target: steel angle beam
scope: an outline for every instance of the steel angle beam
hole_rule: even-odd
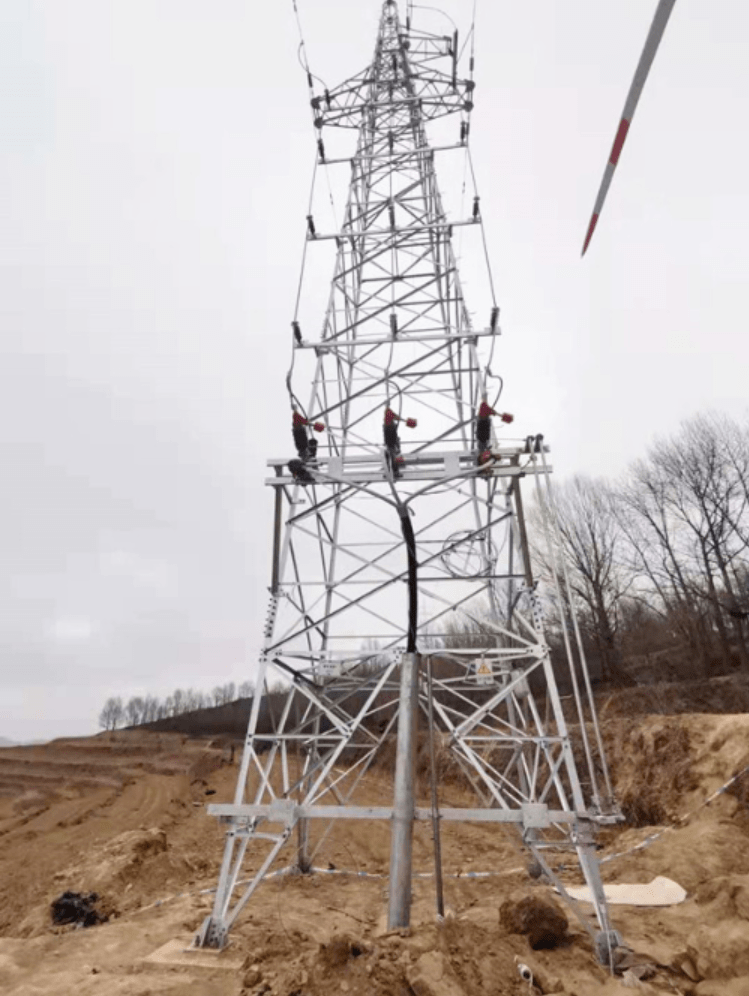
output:
[[[301,805],[290,807],[288,819],[278,814],[271,805],[253,805],[209,804],[208,814],[225,821],[237,822],[258,819],[287,826],[301,818],[326,820],[339,819],[366,820],[391,820],[393,815],[393,806],[361,806]],[[514,823],[535,828],[545,828],[553,823],[572,824],[578,820],[579,815],[569,811],[551,810],[544,804],[528,803],[517,809],[458,808],[440,807],[440,819],[447,822]],[[425,822],[432,819],[431,809],[415,806],[414,819]]]

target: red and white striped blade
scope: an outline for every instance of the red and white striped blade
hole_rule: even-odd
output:
[[[597,223],[634,114],[659,45],[676,0],[660,0],[653,19],[625,104],[621,119],[598,193],[582,251],[582,256],[586,252]]]

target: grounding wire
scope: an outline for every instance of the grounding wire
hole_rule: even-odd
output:
[[[481,234],[493,307],[497,308],[497,301],[495,285],[484,225],[481,223]],[[472,80],[475,58],[475,50],[477,7],[477,0],[474,0],[470,36],[471,41],[470,58],[470,75]],[[470,150],[470,146],[467,139],[466,144],[466,153],[475,193],[479,193],[475,170]],[[489,371],[496,341],[495,335],[492,340],[489,360],[486,366]],[[500,386],[500,395],[502,389]]]
[[[469,136],[466,136],[465,143],[465,148],[463,160],[463,171],[461,191],[460,210],[459,218],[465,218],[465,203],[467,183],[468,165],[468,148]],[[458,234],[457,255],[458,260],[462,260],[462,251],[464,231],[465,226],[461,226]]]
[[[445,17],[452,25],[454,30],[457,31],[457,26],[452,18],[443,10],[433,6],[410,3],[411,10],[417,9],[424,10],[428,10],[439,14]]]
[[[390,374],[394,353],[394,348],[396,333],[392,326],[389,354],[384,373],[386,379],[387,405],[390,406]],[[391,249],[391,267],[394,274],[398,273],[398,259],[395,234],[393,235]],[[394,216],[393,177],[394,170],[390,169],[389,174],[389,204]],[[391,317],[396,316],[395,305],[395,283],[394,279],[391,283],[391,299],[390,303]],[[402,406],[402,394],[399,400],[399,416]],[[373,169],[370,165],[370,174]]]
[[[300,65],[307,75],[309,80],[314,80],[318,82],[323,89],[327,89],[325,82],[322,78],[311,72],[306,61],[306,51],[303,40],[299,45],[297,57]]]
[[[461,196],[461,205],[460,216],[464,217],[467,172],[470,165],[474,194],[478,195],[478,189],[476,177],[470,152],[470,133],[465,139],[465,147]],[[474,0],[473,5],[470,29],[457,58],[461,58],[470,41],[470,56],[469,73],[472,80],[474,71],[477,9],[477,0]],[[497,300],[493,275],[484,226],[482,223],[481,228],[482,241],[493,307],[497,307]],[[485,365],[486,376],[499,381],[499,389],[492,406],[496,408],[503,390],[503,381],[501,377],[492,373],[491,368],[496,342],[496,334],[491,341],[489,357]],[[462,257],[463,228],[461,228],[458,239],[458,258]]]
[[[300,40],[297,55],[298,60],[301,67],[306,74],[310,92],[313,93],[312,80],[316,80],[323,88],[327,90],[327,86],[321,78],[311,72],[306,44],[298,8],[297,4],[297,0],[292,0],[292,4]],[[335,206],[330,185],[329,176],[328,179],[328,184],[331,202],[333,209],[334,219],[337,225]],[[310,213],[312,205],[312,195],[310,198]],[[313,191],[314,189],[314,173],[313,175]]]
[[[312,92],[312,81],[316,80],[326,90],[326,84],[322,79],[311,72],[306,43],[296,0],[292,0],[292,4],[299,37],[299,44],[297,52],[297,58],[301,67],[306,74],[310,92]],[[298,322],[299,313],[309,239],[305,236],[294,313],[294,323]],[[292,340],[292,353],[290,365],[286,378],[286,385],[292,403],[306,416],[306,410],[294,393],[291,386],[291,380],[295,363],[296,349],[293,337]],[[318,158],[316,155],[312,175],[307,215],[311,217],[313,205],[318,163]],[[326,178],[335,227],[338,229],[337,215],[327,163],[324,163],[326,170]]]
[[[465,51],[467,45],[471,42],[471,51],[473,55],[473,44],[474,26],[473,22],[471,27],[461,47],[457,57],[458,61],[461,59]],[[475,19],[475,3],[474,5],[474,21]]]
[[[500,375],[492,373],[490,367],[492,355],[491,354],[489,360],[486,365],[486,377],[489,379],[499,380],[499,386],[497,394],[492,403],[492,408],[496,408],[503,392],[504,384],[503,378]],[[494,340],[493,338],[491,350],[493,355],[494,344]]]
[[[325,87],[324,81],[312,73],[310,68],[306,44],[302,27],[301,20],[297,4],[297,0],[292,0],[292,3],[300,41],[298,52],[298,59],[301,66],[307,75],[311,90],[311,80],[316,79],[324,89]]]
[[[487,269],[488,276],[493,307],[497,307],[497,301],[494,281],[484,225],[481,223],[481,235]],[[474,187],[474,191],[478,189],[473,161],[470,151],[470,147],[467,146],[467,155]]]
[[[307,250],[309,242],[306,232],[305,234],[300,269],[300,274],[295,302],[294,315],[294,321],[298,320],[302,289],[306,263]],[[313,166],[308,203],[308,214],[311,214],[313,204],[318,162],[316,158]]]
[[[474,0],[471,27],[462,47],[459,54],[456,59],[456,64],[462,57],[463,53],[468,42],[471,41],[471,53],[470,74],[472,79],[473,73],[473,65],[475,46],[476,0]],[[460,218],[464,217],[465,200],[469,150],[470,132],[465,137],[465,150],[464,155],[460,210]],[[463,227],[461,227],[458,237],[457,253],[458,259],[462,259],[463,231]]]
[[[478,0],[474,0],[473,4],[471,26],[469,34],[471,41],[470,59],[471,57],[470,68],[471,78],[473,77],[473,73],[475,53],[475,39],[476,35],[475,31],[477,15],[477,6]],[[468,38],[465,42],[463,47],[467,44]]]
[[[302,253],[299,278],[298,283],[293,316],[294,324],[298,321],[304,277],[306,269],[306,262],[309,240],[305,234]],[[306,415],[304,407],[294,393],[291,384],[296,355],[296,348],[294,335],[292,331],[291,359],[286,378],[286,385],[292,404],[296,405],[300,411]],[[315,159],[312,174],[308,204],[308,214],[311,214],[317,173],[317,159]]]

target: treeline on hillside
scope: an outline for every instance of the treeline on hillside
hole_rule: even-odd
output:
[[[672,437],[660,439],[617,481],[578,476],[554,488],[552,503],[531,510],[532,534],[540,540],[545,515],[557,516],[585,646],[597,666],[593,669],[603,681],[619,683],[636,678],[638,665],[660,673],[663,678],[680,679],[706,676],[738,666],[749,671],[747,620],[749,616],[749,427],[715,413],[686,420]],[[551,581],[550,567],[540,546],[535,551],[537,573]]]
[[[99,715],[99,727],[105,730],[111,730],[126,726],[140,725],[206,708],[223,705],[238,699],[251,697],[255,688],[251,681],[246,681],[237,686],[233,681],[214,688],[209,694],[192,689],[177,689],[163,700],[150,695],[132,697],[126,702],[120,697],[110,697],[105,703]]]

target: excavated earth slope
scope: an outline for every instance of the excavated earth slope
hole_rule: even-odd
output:
[[[280,876],[263,885],[240,918],[226,953],[174,967],[155,966],[144,960],[170,939],[188,939],[210,908],[211,896],[200,892],[214,886],[222,850],[222,831],[205,810],[206,801],[231,799],[236,775],[227,746],[173,734],[126,732],[0,750],[0,991],[8,996],[178,996],[329,996],[501,996],[533,992],[519,976],[518,963],[530,965],[540,992],[585,996],[641,991],[718,996],[749,996],[749,777],[743,776],[706,807],[701,803],[749,762],[749,715],[663,715],[634,718],[613,715],[603,723],[614,777],[629,825],[604,833],[602,858],[633,847],[659,829],[670,828],[648,847],[602,863],[606,882],[648,882],[657,875],[671,877],[689,892],[684,904],[662,909],[611,908],[614,922],[629,944],[655,968],[647,981],[613,979],[595,963],[587,933],[571,914],[569,941],[550,951],[532,951],[525,937],[505,932],[498,909],[507,898],[550,895],[550,885],[530,878],[518,839],[500,827],[444,825],[443,845],[448,915],[442,926],[435,921],[433,879],[416,879],[412,930],[403,936],[384,932],[385,893],[390,831],[384,823],[337,825],[315,860],[330,873],[302,877]],[[66,890],[97,894],[108,922],[88,929],[52,926],[49,904]],[[360,800],[382,804],[390,798],[390,775],[381,769],[367,776]],[[414,864],[419,872],[431,872],[432,850],[429,828],[417,827]],[[445,804],[466,804],[465,788],[449,782],[441,790]],[[580,880],[572,867],[563,874],[568,883]],[[369,872],[372,878],[335,874],[344,871]],[[492,877],[465,877],[476,871],[493,871]],[[257,865],[256,855],[248,856],[247,869]]]

